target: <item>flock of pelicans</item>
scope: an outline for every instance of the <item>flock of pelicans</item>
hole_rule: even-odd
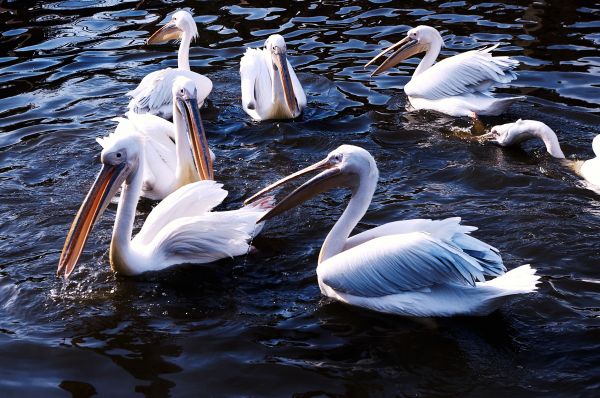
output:
[[[352,231],[367,211],[376,188],[379,172],[374,159],[368,151],[352,145],[342,145],[318,162],[276,182],[254,195],[239,210],[212,212],[228,194],[214,179],[213,156],[205,135],[199,110],[212,88],[211,80],[190,70],[189,59],[190,42],[198,35],[195,21],[187,11],[177,11],[170,21],[148,39],[149,44],[179,39],[178,67],[160,70],[147,75],[136,89],[127,94],[132,97],[126,118],[117,118],[118,125],[113,133],[97,140],[102,147],[101,158],[102,168],[76,216],[65,242],[57,272],[68,278],[76,265],[93,226],[116,194],[121,189],[110,249],[110,263],[114,271],[128,276],[158,270],[182,263],[209,263],[222,258],[247,254],[251,239],[262,230],[263,222],[299,205],[316,195],[336,187],[348,187],[352,193],[349,204],[324,241],[318,260],[318,283],[323,294],[346,303],[382,312],[413,316],[486,315],[511,296],[534,291],[539,278],[528,264],[507,272],[497,249],[471,236],[476,227],[460,225],[460,217],[438,220],[418,219],[391,222],[352,236]],[[414,109],[429,109],[455,116],[497,115],[521,97],[494,98],[489,91],[495,84],[513,81],[518,62],[505,56],[492,56],[493,47],[466,52],[435,63],[444,41],[433,27],[421,26],[410,30],[404,39],[381,52],[368,65],[391,53],[372,74],[378,74],[419,52],[426,52],[405,90]],[[307,102],[303,89],[286,57],[286,43],[281,35],[272,35],[266,40],[264,49],[248,49],[240,61],[242,108],[255,120],[292,119],[300,115]],[[532,137],[540,137],[553,157],[564,158],[554,131],[540,121],[519,121],[495,127],[481,138],[508,146]],[[161,201],[149,214],[138,235],[131,237],[139,196]],[[592,184],[600,187],[600,157],[574,165],[581,176]],[[276,204],[273,197],[264,195],[284,184],[311,173],[318,173]],[[600,156],[600,139],[598,135],[592,144],[596,156]]]

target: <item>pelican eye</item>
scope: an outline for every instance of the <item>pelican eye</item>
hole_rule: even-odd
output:
[[[334,163],[340,163],[342,161],[343,157],[343,155],[338,153],[338,154],[333,155],[330,160]]]
[[[117,158],[121,158],[122,157],[122,153],[121,152],[117,152],[116,155]]]

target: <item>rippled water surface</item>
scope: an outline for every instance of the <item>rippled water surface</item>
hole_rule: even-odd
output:
[[[504,44],[496,52],[521,60],[518,81],[498,91],[528,96],[502,117],[482,119],[487,126],[527,118],[544,121],[557,131],[568,158],[591,158],[591,139],[600,132],[600,5],[594,1],[478,2],[403,1],[193,2],[169,1],[0,1],[0,388],[1,397],[173,396],[370,397],[407,396],[598,396],[600,385],[600,195],[586,189],[575,175],[547,155],[539,143],[527,143],[523,149],[504,149],[472,142],[471,120],[450,118],[429,112],[408,112],[402,88],[417,63],[413,59],[381,77],[371,78],[363,65],[383,47],[402,38],[408,28],[425,23],[440,29],[446,41],[445,56],[495,43]],[[56,264],[70,224],[99,167],[99,148],[94,139],[111,132],[127,104],[126,94],[150,71],[176,64],[176,45],[144,46],[144,40],[178,7],[194,12],[200,33],[191,53],[192,69],[213,79],[214,89],[203,113],[209,138],[217,157],[215,172],[230,193],[224,208],[239,208],[244,198],[272,181],[317,160],[342,143],[361,145],[375,156],[382,176],[373,203],[359,230],[397,219],[461,216],[465,223],[481,227],[474,235],[500,248],[509,269],[530,262],[543,277],[538,293],[516,298],[488,318],[433,319],[425,323],[356,309],[320,297],[315,271],[319,247],[350,195],[344,190],[335,191],[268,223],[250,255],[204,267],[184,266],[135,278],[116,277],[108,266],[108,250],[115,206],[110,207],[92,235],[76,272],[68,283],[55,277]],[[246,46],[260,46],[272,32],[286,36],[291,60],[310,98],[307,110],[296,122],[252,122],[240,108],[238,64]],[[153,204],[142,203],[140,221]]]

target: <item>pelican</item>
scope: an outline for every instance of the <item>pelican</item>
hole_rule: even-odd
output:
[[[499,125],[493,127],[490,132],[481,136],[483,140],[491,141],[505,147],[518,144],[529,139],[539,138],[544,142],[547,152],[555,158],[560,159],[571,168],[585,180],[594,186],[595,190],[600,189],[600,134],[593,139],[592,146],[593,151],[596,157],[592,159],[584,161],[575,161],[567,160],[560,146],[556,133],[547,125],[539,121],[518,119],[516,122]]]
[[[378,75],[413,55],[422,52],[426,53],[404,89],[412,106],[417,110],[424,109],[432,110],[453,116],[470,116],[477,119],[477,115],[498,115],[505,111],[512,103],[526,97],[493,98],[489,92],[497,83],[508,83],[517,77],[513,69],[517,67],[519,62],[506,56],[494,57],[491,53],[499,44],[479,50],[474,50],[450,57],[434,64],[444,43],[440,33],[434,28],[422,25],[408,31],[407,37],[384,50],[365,65],[370,65],[388,52],[394,51],[371,75]]]
[[[178,11],[173,14],[170,21],[157,31],[147,40],[147,44],[157,44],[177,39],[181,40],[178,55],[178,65],[177,69],[167,68],[152,72],[144,77],[138,87],[126,94],[132,98],[127,107],[135,113],[151,113],[168,119],[172,118],[172,105],[171,88],[176,77],[183,76],[194,81],[197,91],[198,106],[202,106],[205,99],[210,93],[213,86],[210,79],[200,74],[191,71],[189,61],[189,50],[191,41],[198,36],[198,32],[195,21],[190,13],[186,11]]]
[[[119,131],[98,140],[103,148],[101,155],[102,168],[79,210],[68,233],[60,259],[57,274],[68,278],[78,261],[94,223],[99,219],[118,189],[122,186],[110,247],[110,263],[113,270],[124,275],[134,275],[149,271],[158,271],[177,264],[187,263],[200,264],[212,262],[222,258],[243,255],[249,251],[248,241],[262,229],[256,222],[272,205],[270,199],[237,210],[221,212],[210,212],[228,195],[222,185],[210,180],[204,180],[183,186],[168,196],[151,211],[138,234],[132,240],[132,232],[136,209],[142,187],[145,163],[144,138],[134,132]]]
[[[265,42],[265,49],[248,48],[241,60],[240,65],[242,103],[244,111],[257,121],[272,119],[293,119],[299,116],[306,105],[306,95],[293,69],[286,56],[287,52],[285,40],[281,35],[270,35]]]
[[[153,200],[160,200],[184,185],[203,179],[214,179],[213,166],[214,154],[209,149],[197,103],[196,87],[193,81],[187,77],[177,76],[172,83],[172,93],[173,123],[151,114],[136,114],[132,112],[127,112],[127,118],[115,118],[119,122],[115,132],[125,131],[134,131],[145,138],[144,153],[144,174],[141,195]]]
[[[267,220],[309,199],[314,195],[336,187],[351,188],[352,194],[349,204],[324,241],[318,258],[317,275],[321,292],[327,296],[349,304],[381,312],[417,317],[467,315],[486,315],[495,309],[510,296],[535,291],[538,278],[530,265],[523,265],[507,273],[497,249],[468,235],[477,228],[460,225],[460,218],[450,218],[436,221],[420,219],[392,222],[349,237],[351,233],[368,208],[377,185],[378,171],[375,161],[368,151],[355,146],[342,145],[321,161],[276,182],[251,197],[248,202],[285,183],[311,172],[322,172],[299,187],[263,216],[259,221]],[[485,276],[496,276],[490,280],[485,280]]]

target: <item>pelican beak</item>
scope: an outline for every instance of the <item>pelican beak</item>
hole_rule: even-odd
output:
[[[183,116],[188,134],[190,145],[192,149],[193,156],[196,167],[201,180],[214,180],[213,164],[207,139],[205,133],[196,97],[192,96],[184,99],[177,97],[178,107]]]
[[[63,274],[65,279],[69,277],[76,265],[86,243],[90,232],[95,222],[102,214],[119,188],[126,178],[126,163],[124,162],[118,165],[103,164],[102,168],[94,183],[81,206],[73,222],[66,239],[61,255],[57,271],[57,276]]]
[[[167,42],[173,40],[177,40],[181,38],[183,31],[177,27],[173,21],[171,21],[164,25],[158,30],[154,33],[151,36],[147,41],[147,44],[159,44]]]
[[[316,171],[323,170],[322,172],[305,183],[296,189],[265,214],[257,223],[262,222],[293,208],[315,196],[336,187],[345,186],[350,185],[350,181],[345,173],[344,174],[338,164],[332,164],[329,159],[325,159],[308,167],[290,175],[274,183],[260,191],[244,202],[246,204],[251,203],[261,196],[284,184],[304,175]]]
[[[426,44],[420,44],[418,41],[407,37],[387,48],[380,53],[365,65],[366,67],[372,64],[388,52],[393,51],[393,52],[370,76],[375,76],[387,70],[413,55],[426,50]]]
[[[494,131],[492,131],[481,135],[477,137],[480,142],[497,142],[497,137]]]
[[[285,50],[283,50],[278,47],[274,47],[272,54],[273,64],[275,69],[279,76],[287,106],[293,118],[299,117],[300,111],[294,91],[288,67],[288,63]]]

